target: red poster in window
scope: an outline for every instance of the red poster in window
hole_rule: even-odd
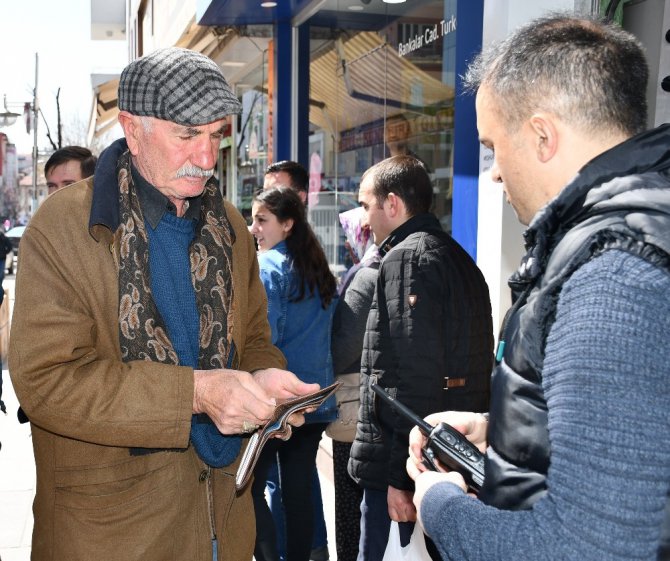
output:
[[[273,153],[274,144],[273,133],[274,94],[274,58],[275,54],[274,45],[274,40],[270,40],[268,46],[268,69],[267,76],[268,108],[267,131],[267,145],[266,149],[267,153],[267,164],[274,162]]]

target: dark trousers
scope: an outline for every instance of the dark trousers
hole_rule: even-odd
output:
[[[361,536],[359,544],[359,550],[358,561],[382,561],[389,537],[391,520],[388,514],[387,491],[382,491],[370,489],[364,489],[363,499],[361,503]],[[399,522],[399,526],[401,547],[406,547],[410,540],[414,529],[414,522]],[[433,542],[426,536],[426,546],[431,558],[437,561],[441,559]]]
[[[363,489],[348,475],[347,468],[352,443],[332,440],[333,459],[334,481],[336,548],[338,561],[356,561],[358,554],[358,546],[360,539],[360,507],[363,496]]]
[[[2,283],[4,280],[6,262],[6,258],[2,258],[4,259],[0,259],[0,306],[4,300],[4,288],[2,287]]]
[[[286,561],[286,550],[284,510],[281,495],[281,488],[279,480],[279,467],[276,461],[270,464],[267,479],[266,492],[269,496],[269,504],[276,530],[277,547],[280,561]],[[327,531],[325,520],[321,488],[318,472],[315,466],[312,481],[312,497],[314,532],[312,540],[312,550],[328,546]],[[357,549],[358,538],[356,538],[356,547]]]
[[[259,459],[254,472],[254,482],[252,486],[252,493],[256,515],[256,544],[254,554],[256,561],[277,561],[279,557],[277,549],[276,531],[273,518],[265,498],[265,489],[268,470],[275,456],[279,464],[281,493],[286,525],[286,547],[287,561],[309,561],[314,530],[313,509],[308,506],[312,504],[312,480],[319,443],[326,423],[314,423],[295,428],[290,439],[286,441],[274,439],[267,443]]]

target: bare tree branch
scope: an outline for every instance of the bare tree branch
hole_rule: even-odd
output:
[[[62,135],[61,114],[59,101],[60,91],[60,86],[57,91],[56,98],[57,115],[58,139],[58,149],[62,148]]]
[[[45,125],[46,129],[46,135],[54,151],[58,148],[57,147],[53,140],[51,136],[50,129],[47,121],[41,108],[40,106],[39,111],[40,115],[41,115]]]

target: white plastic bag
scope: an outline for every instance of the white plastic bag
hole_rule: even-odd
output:
[[[392,521],[391,523],[388,543],[384,554],[383,561],[432,561],[425,544],[425,538],[422,529],[418,523],[415,524],[413,533],[409,543],[405,548],[401,547],[398,522]]]

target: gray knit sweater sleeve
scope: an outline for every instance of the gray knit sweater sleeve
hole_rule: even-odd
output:
[[[450,482],[432,486],[421,504],[421,514],[427,533],[435,540],[444,560],[518,561],[523,560],[655,560],[663,514],[670,483],[670,274],[622,251],[610,251],[583,266],[565,284],[558,303],[556,320],[548,336],[543,374],[543,382],[549,410],[549,432],[552,452],[547,494],[529,511],[501,511],[466,496]]]

